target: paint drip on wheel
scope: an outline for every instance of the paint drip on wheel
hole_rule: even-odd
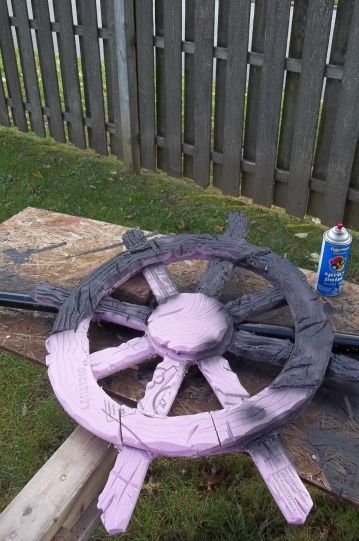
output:
[[[352,237],[342,224],[338,225],[326,231],[323,236],[323,240],[316,278],[315,287],[316,291],[321,295],[326,296],[335,296],[340,294],[344,280],[345,273],[349,259]]]

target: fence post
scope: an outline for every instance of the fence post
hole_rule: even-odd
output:
[[[137,88],[135,33],[134,0],[114,0],[115,41],[117,60],[117,78],[119,93],[121,124],[123,151],[123,158],[125,165],[134,171],[138,171],[140,167],[139,128],[138,113]]]

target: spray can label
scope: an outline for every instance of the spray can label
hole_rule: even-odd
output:
[[[321,252],[316,279],[315,288],[318,293],[325,296],[335,296],[340,294],[344,280],[344,277],[348,262],[350,253],[351,241],[351,237],[349,234],[345,242],[336,242],[331,239],[331,233],[335,228],[324,233]]]

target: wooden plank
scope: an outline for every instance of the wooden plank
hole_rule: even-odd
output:
[[[164,67],[165,89],[166,116],[165,121],[166,157],[166,170],[170,175],[179,177],[182,173],[182,154],[181,150],[182,136],[182,53],[181,49],[182,39],[182,0],[174,0],[170,2],[164,2],[163,20],[164,22]]]
[[[37,27],[36,32],[39,57],[46,105],[49,109],[49,115],[48,122],[50,135],[56,140],[60,142],[65,142],[64,124],[63,123],[60,99],[59,88],[51,27],[48,2],[45,0],[33,0],[33,8],[34,16],[37,22]]]
[[[140,166],[139,128],[138,119],[138,100],[136,64],[135,35],[134,4],[133,0],[119,0],[114,3],[114,15],[116,34],[117,68],[118,67],[117,79],[119,91],[123,152],[123,158],[126,165],[134,171],[138,171]]]
[[[256,156],[257,132],[259,108],[258,105],[260,99],[261,85],[261,81],[263,73],[262,66],[251,65],[249,71],[249,75],[247,95],[246,114],[243,155],[244,159],[254,163]],[[263,54],[267,3],[261,0],[256,0],[254,14],[251,53]],[[254,189],[254,174],[242,171],[241,194],[249,197],[253,197]]]
[[[156,169],[156,163],[155,136],[156,135],[155,118],[155,95],[154,78],[155,74],[154,70],[153,21],[153,0],[136,0],[136,25],[137,47],[138,81],[139,119],[141,158],[141,166],[148,169]]]
[[[80,37],[80,44],[86,106],[86,114],[91,120],[91,126],[88,127],[89,146],[100,154],[107,155],[107,138],[105,128],[105,121],[104,104],[99,45],[96,0],[76,0],[77,7],[78,23],[83,26],[83,33]]]
[[[226,92],[226,71],[227,61],[223,59],[216,59],[215,103],[213,137],[214,142],[213,147],[214,151],[223,154],[224,134],[224,119]],[[218,11],[217,46],[227,48],[228,38],[228,23],[230,0],[219,0]],[[213,162],[213,185],[221,188],[223,180],[223,165]]]
[[[334,124],[336,115],[341,85],[341,81],[328,78],[326,84],[317,142],[316,145],[316,154],[313,166],[313,177],[325,180],[327,175],[327,170]],[[343,67],[347,48],[354,0],[342,0],[337,6],[334,30],[329,60],[330,64],[337,65]],[[323,198],[322,194],[315,196],[312,193],[313,198],[313,202],[309,201],[310,206],[315,216],[320,212]]]
[[[184,86],[184,143],[194,145],[194,55],[192,54],[185,53],[184,62],[185,77]],[[194,20],[195,0],[186,0],[185,9],[185,40],[194,43]],[[183,159],[183,175],[189,178],[193,178],[193,156],[191,156],[184,154]]]
[[[277,162],[277,167],[282,170],[289,171],[290,161],[296,110],[297,98],[299,89],[300,73],[287,71],[285,87],[278,151]],[[291,31],[289,51],[289,57],[295,59],[302,59],[304,38],[307,20],[309,0],[298,0],[294,3],[293,12],[293,17]],[[273,201],[275,205],[285,207],[287,198],[287,183],[277,182],[274,185]]]
[[[195,143],[193,169],[193,177],[195,182],[202,186],[206,186],[209,184],[210,162],[211,132],[212,104],[213,49],[214,37],[214,20],[215,4],[214,0],[209,0],[206,2],[195,2],[195,41],[194,64],[194,98],[195,102],[194,109],[194,139]]]
[[[2,78],[2,73],[0,69],[0,124],[6,126],[10,126],[10,122],[8,109],[5,96],[4,88]]]
[[[119,159],[123,159],[122,137],[121,126],[121,116],[119,94],[119,90],[117,82],[117,74],[118,72],[115,42],[115,33],[114,4],[113,0],[101,0],[102,27],[107,28],[110,34],[109,38],[103,40],[104,56],[106,79],[108,121],[115,126],[115,133],[109,133],[111,153],[116,155]]]
[[[86,148],[85,136],[83,122],[83,116],[77,58],[75,37],[73,29],[73,17],[71,0],[54,0],[53,3],[56,23],[59,23],[59,30],[57,34],[64,98],[66,111],[72,116],[68,123],[68,133],[70,142],[79,148]]]
[[[107,443],[97,438],[85,430],[79,427],[59,448],[1,514],[0,523],[0,539],[16,539],[20,541],[41,541],[50,540],[58,531],[69,513],[77,515],[82,505],[87,506],[87,502],[92,493],[101,490],[116,453],[115,449],[109,447]],[[96,486],[87,492],[82,489],[92,483]]]
[[[31,129],[39,136],[45,136],[45,131],[38,80],[34,55],[33,44],[29,22],[27,6],[22,0],[13,0],[12,4],[14,16],[17,18],[16,32],[20,55],[22,70],[27,101],[30,103],[31,109],[29,113]]]
[[[333,224],[343,219],[350,178],[359,129],[359,108],[355,106],[359,100],[359,56],[357,52],[357,45],[359,38],[359,3],[355,3],[352,17],[347,51],[336,119],[334,127],[330,156],[328,166],[327,184],[321,218],[324,224]]]
[[[231,0],[229,7],[228,43],[226,75],[224,121],[222,189],[225,194],[235,195],[239,194],[242,148],[243,118],[247,71],[247,57],[249,30],[249,21],[251,4],[246,1]]]
[[[290,0],[268,0],[267,7],[265,36],[264,41],[263,62],[260,100],[258,104],[259,109],[258,116],[255,177],[254,182],[254,201],[259,204],[270,206],[272,202],[275,164],[276,163],[277,141],[283,85],[284,70],[290,7]]]
[[[8,13],[6,0],[0,0],[0,45],[9,96],[12,100],[12,104],[11,108],[15,125],[22,131],[26,131],[28,130],[20,84],[16,58]]]
[[[321,98],[329,37],[332,16],[333,4],[327,0],[319,0],[309,5],[307,25],[303,49],[303,56],[299,90],[296,105],[296,112],[291,154],[289,176],[288,180],[286,209],[288,213],[302,218],[305,214],[308,197],[308,191],[315,145],[317,122]]]
[[[165,137],[166,120],[165,87],[164,64],[164,48],[156,48],[156,111],[157,133],[158,136]],[[163,38],[164,34],[164,23],[163,16],[164,9],[163,4],[164,0],[155,0],[155,27],[156,35]],[[157,146],[157,168],[164,170],[166,165],[165,162],[165,149]]]

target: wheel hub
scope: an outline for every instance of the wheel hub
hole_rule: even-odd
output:
[[[148,337],[156,350],[160,353],[176,359],[193,360],[202,359],[225,351],[232,334],[232,324],[229,317],[222,304],[217,300],[200,293],[181,293],[170,298],[156,308],[152,313],[148,321]]]

